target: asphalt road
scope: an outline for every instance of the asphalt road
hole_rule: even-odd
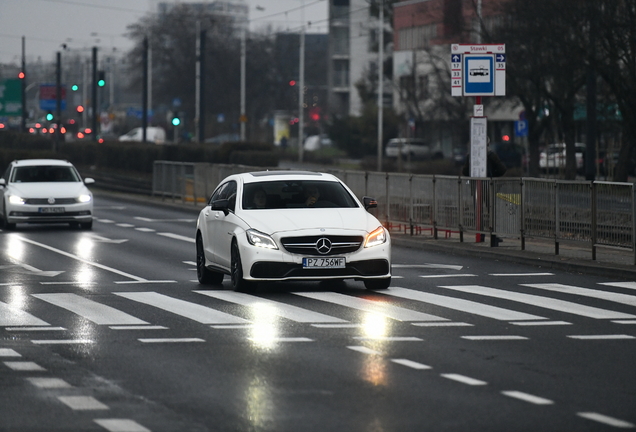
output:
[[[197,211],[97,196],[93,231],[82,231],[63,226],[18,226],[18,231],[0,231],[0,431],[424,431],[601,431],[636,427],[636,374],[632,365],[636,354],[636,282],[544,269],[523,264],[395,246],[393,250],[393,282],[389,291],[367,291],[361,282],[264,284],[251,294],[231,292],[227,278],[223,288],[198,285],[196,280],[193,236]]]

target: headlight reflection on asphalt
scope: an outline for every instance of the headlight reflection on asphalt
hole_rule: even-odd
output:
[[[88,236],[83,236],[75,245],[75,255],[88,261],[94,261],[95,259],[93,254],[95,246],[95,242],[94,239]],[[80,263],[74,275],[75,282],[82,284],[89,284],[95,282],[96,273],[94,267],[84,263]]]
[[[25,309],[30,298],[26,293],[24,288],[20,285],[16,285],[8,287],[8,299],[7,303],[10,307],[15,308],[19,310],[23,310]]]
[[[276,345],[276,340],[280,333],[277,314],[275,312],[275,307],[268,304],[256,304],[251,308],[253,325],[250,332],[250,340],[256,347],[270,349]]]
[[[252,424],[255,430],[260,430],[266,427],[271,427],[274,418],[273,413],[273,403],[270,389],[266,380],[259,376],[254,376],[249,384],[246,393],[246,399],[247,407],[246,412],[248,417],[248,421]]]
[[[362,320],[363,328],[362,326],[363,335],[366,339],[364,345],[369,348],[379,352],[383,352],[386,346],[386,342],[382,338],[386,337],[388,332],[388,325],[386,317],[375,313],[365,313]],[[382,385],[386,385],[387,378],[386,367],[386,361],[382,356],[370,355],[365,357],[363,364],[362,373],[364,379],[376,386]]]
[[[8,243],[7,254],[12,258],[22,261],[24,257],[25,251],[26,250],[25,245],[18,237],[10,236]]]

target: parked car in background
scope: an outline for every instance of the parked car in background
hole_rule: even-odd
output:
[[[156,144],[164,144],[166,139],[166,133],[164,129],[160,127],[146,127],[146,139],[148,142],[152,142]],[[143,139],[143,127],[138,127],[133,129],[126,134],[119,137],[119,141],[137,141],[141,142]]]
[[[540,153],[539,166],[542,172],[549,172],[565,168],[566,164],[566,150],[565,143],[557,143],[548,145],[549,146]],[[582,173],[584,170],[584,161],[586,146],[582,143],[575,143],[575,155],[577,172]]]
[[[71,162],[62,160],[46,159],[13,160],[0,179],[0,187],[2,191],[2,199],[0,203],[0,225],[7,229],[14,229],[17,223],[68,223],[72,226],[91,230],[93,222],[93,196],[86,186],[95,182],[91,177],[83,180]]]
[[[396,158],[401,154],[404,158],[409,157],[416,159],[441,159],[444,157],[440,144],[431,144],[422,139],[414,138],[395,138],[389,140],[385,149],[385,155],[389,158]]]

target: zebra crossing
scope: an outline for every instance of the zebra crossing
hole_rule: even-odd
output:
[[[394,286],[385,291],[362,296],[351,293],[321,291],[317,292],[292,292],[269,300],[266,293],[261,295],[221,290],[191,290],[200,297],[179,298],[179,293],[164,294],[154,291],[115,291],[94,299],[73,292],[31,293],[32,301],[17,305],[0,298],[0,327],[10,331],[65,330],[58,321],[50,322],[31,313],[26,305],[39,302],[74,317],[78,316],[99,326],[107,326],[114,330],[168,329],[161,313],[148,313],[148,309],[133,307],[141,304],[171,316],[185,319],[217,329],[228,328],[248,328],[262,322],[262,317],[266,316],[321,328],[355,328],[363,325],[364,317],[369,315],[417,327],[475,326],[479,319],[485,318],[520,326],[559,326],[574,325],[573,321],[580,318],[598,320],[616,324],[636,324],[636,309],[631,313],[624,311],[636,306],[636,284],[607,282],[594,288],[573,286],[553,283],[518,284],[534,293],[521,292],[513,287],[504,289],[478,285],[437,285],[440,294]],[[131,306],[122,310],[110,305],[112,299],[127,300]],[[585,305],[585,299],[602,300],[604,307]],[[617,339],[633,339],[633,335],[606,335]],[[635,293],[613,292],[614,287],[623,290],[635,289]],[[553,293],[569,296],[570,300],[552,297]],[[488,303],[497,298],[497,306]],[[529,305],[534,313],[524,311]],[[461,320],[456,320],[457,312],[461,313]],[[304,307],[294,305],[301,300]],[[614,310],[612,304],[623,310]],[[435,314],[429,313],[433,305]]]

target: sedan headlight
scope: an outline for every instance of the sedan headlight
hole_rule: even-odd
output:
[[[25,199],[15,195],[10,195],[9,198],[9,203],[16,205],[20,205],[25,204],[26,200]]]
[[[366,239],[364,246],[366,248],[372,247],[383,244],[387,241],[387,237],[385,229],[381,226],[380,226],[369,234]]]
[[[246,233],[249,243],[255,246],[264,248],[269,249],[278,249],[278,248],[274,240],[269,236],[253,229],[248,229]]]
[[[78,202],[81,203],[86,203],[91,201],[91,196],[87,194],[81,194],[77,199]]]

